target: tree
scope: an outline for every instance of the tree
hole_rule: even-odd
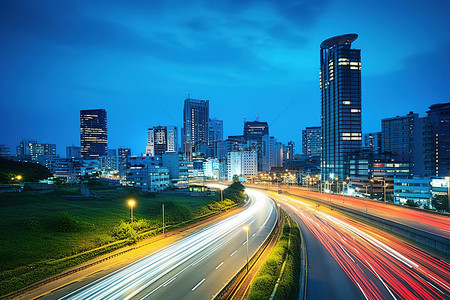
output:
[[[405,204],[406,205],[412,207],[419,207],[419,204],[416,202],[412,200],[408,199]]]
[[[233,182],[239,182],[240,180],[239,181],[239,176],[237,175],[233,175]]]
[[[437,195],[432,201],[432,205],[439,211],[449,211],[448,208],[448,196],[446,195]]]

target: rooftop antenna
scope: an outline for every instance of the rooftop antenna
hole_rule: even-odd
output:
[[[260,121],[258,119],[258,116],[256,116],[256,121]]]
[[[246,122],[246,116],[244,116],[244,125]]]
[[[190,92],[188,92],[187,95],[188,99],[190,99]]]

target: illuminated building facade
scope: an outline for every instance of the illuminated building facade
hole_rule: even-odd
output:
[[[93,110],[80,110],[80,136],[81,154],[82,158],[96,158],[107,155],[107,115],[105,109],[97,109]]]
[[[205,153],[208,143],[209,131],[209,127],[208,123],[209,119],[209,100],[200,100],[188,98],[184,101],[183,120],[183,134],[184,152],[188,161],[192,161],[193,157],[196,152],[201,152]]]
[[[316,126],[314,127],[307,127],[303,130],[302,131],[302,151],[304,155],[315,156],[320,156],[322,153],[322,130],[320,126]]]
[[[147,144],[146,151],[146,155],[151,156],[159,156],[167,152],[177,152],[178,143],[177,126],[157,126],[148,129]]]
[[[320,45],[320,78],[321,100],[322,144],[322,153],[321,160],[322,178],[327,179],[331,177],[338,177],[340,181],[346,177],[345,170],[345,158],[350,153],[361,151],[361,139],[362,135],[361,122],[361,62],[360,49],[351,49],[352,42],[356,40],[358,36],[357,34],[346,34],[327,39]]]

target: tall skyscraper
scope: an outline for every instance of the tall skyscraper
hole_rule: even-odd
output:
[[[147,144],[146,151],[146,155],[153,156],[159,156],[167,152],[177,152],[178,139],[177,136],[177,126],[157,126],[148,129]]]
[[[208,124],[209,118],[209,100],[200,100],[188,98],[184,101],[183,120],[183,132],[184,152],[188,161],[192,161],[193,154],[196,152],[200,152],[205,151],[208,143],[208,138],[209,128]]]
[[[320,79],[321,99],[322,141],[322,155],[321,160],[322,178],[328,178],[331,176],[338,176],[340,181],[346,177],[344,165],[347,155],[361,150],[361,138],[362,134],[361,123],[361,58],[359,49],[351,49],[351,43],[357,39],[358,34],[346,34],[327,39],[320,45]]]
[[[84,158],[95,158],[107,155],[107,115],[105,109],[97,109],[93,110],[80,110],[80,133],[81,155]]]
[[[317,156],[321,156],[322,152],[322,129],[319,125],[315,127],[307,127],[303,130],[302,131],[302,151],[303,155]]]

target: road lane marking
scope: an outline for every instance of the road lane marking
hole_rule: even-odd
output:
[[[237,251],[236,249],[230,256],[230,257],[234,255]]]
[[[255,233],[251,236],[253,237],[257,234]]]
[[[248,242],[246,240],[242,245],[244,245]]]
[[[163,284],[163,287],[165,287],[169,284],[174,280],[176,279],[176,276],[173,276],[172,278],[167,281]]]
[[[198,283],[197,284],[197,285],[192,288],[192,291],[196,291],[194,290],[196,289],[204,282],[206,278],[204,278]]]
[[[215,269],[217,270],[218,269],[225,263],[223,262],[221,262]]]

